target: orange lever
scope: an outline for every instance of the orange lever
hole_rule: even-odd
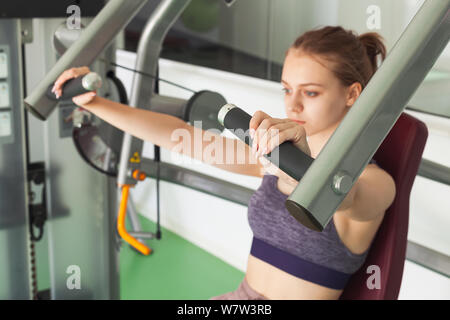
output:
[[[119,209],[119,213],[117,223],[117,229],[121,237],[128,243],[133,247],[140,252],[145,255],[149,255],[152,250],[147,246],[139,241],[128,233],[125,227],[125,222],[127,203],[130,185],[123,185],[122,190],[122,195]]]

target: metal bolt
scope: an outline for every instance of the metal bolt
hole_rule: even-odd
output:
[[[333,182],[332,187],[334,192],[338,194],[345,194],[349,192],[352,186],[353,178],[344,172],[338,172],[333,178]]]

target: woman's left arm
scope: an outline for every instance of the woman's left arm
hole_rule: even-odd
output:
[[[353,191],[351,202],[349,202],[348,207],[343,209],[346,210],[345,215],[352,220],[361,221],[368,221],[376,219],[388,209],[394,201],[396,193],[396,186],[394,181],[390,174],[375,165],[369,165],[364,170],[353,187],[351,191]]]

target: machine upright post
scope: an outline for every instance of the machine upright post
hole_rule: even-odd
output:
[[[144,29],[139,42],[135,67],[136,70],[156,75],[159,57],[163,41],[169,29],[187,6],[191,0],[164,0],[158,6],[152,14],[147,23]],[[154,93],[155,84],[155,80],[148,77],[144,77],[138,73],[134,73],[130,98],[130,106],[133,107],[145,108],[151,104],[151,100]],[[144,142],[135,140],[132,144],[132,136],[125,132],[123,140],[119,170],[118,175],[118,183],[119,185],[136,183],[128,175],[130,163],[130,155],[132,150],[140,152]],[[132,170],[139,168],[140,162],[134,162],[134,166]]]
[[[333,134],[286,201],[287,210],[301,223],[314,230],[322,231],[328,223],[346,195],[400,116],[406,105],[448,43],[450,36],[450,0],[427,0],[422,6],[360,96]]]

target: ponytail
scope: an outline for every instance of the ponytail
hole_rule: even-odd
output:
[[[368,32],[370,33],[365,33],[359,36],[358,35],[358,40],[362,43],[366,50],[370,62],[372,67],[373,73],[378,69],[378,56],[381,55],[381,62],[386,58],[386,48],[383,42],[383,38],[380,34],[373,32]]]

